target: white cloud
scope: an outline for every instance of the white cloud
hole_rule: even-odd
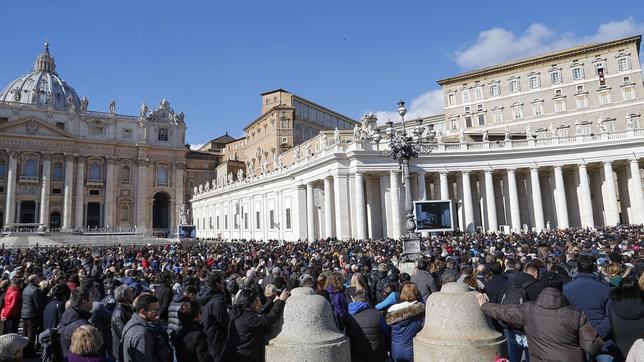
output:
[[[405,119],[413,119],[419,117],[423,117],[443,113],[444,100],[442,90],[436,89],[424,93],[414,99],[410,102],[406,104],[408,111]],[[383,124],[390,119],[395,122],[400,121],[400,117],[396,111],[377,111],[379,112],[374,112],[378,118],[378,123]]]
[[[197,150],[205,145],[203,144],[205,143],[200,143],[202,144],[191,144],[190,147],[191,150]]]
[[[492,28],[479,33],[476,43],[461,51],[455,52],[454,57],[455,62],[464,69],[472,69],[552,51],[586,43],[607,41],[631,35],[644,33],[644,23],[639,23],[632,17],[628,17],[622,20],[608,22],[600,25],[595,33],[591,35],[579,36],[572,33],[559,33],[542,24],[538,23],[531,24],[523,34],[518,35],[506,29],[500,28]]]

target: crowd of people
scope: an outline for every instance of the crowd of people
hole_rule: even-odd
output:
[[[158,245],[128,245],[99,247],[63,246],[0,250],[0,361],[17,361],[30,357],[48,361],[139,361],[263,361],[265,345],[279,333],[282,313],[293,288],[309,287],[330,303],[337,329],[349,337],[353,361],[413,361],[413,337],[423,328],[426,300],[448,283],[465,283],[476,295],[491,328],[497,329],[507,340],[499,357],[513,361],[644,361],[644,262],[640,250],[644,236],[644,226],[620,226],[607,228],[555,230],[520,234],[443,234],[421,239],[423,254],[415,260],[413,271],[403,272],[398,268],[402,250],[399,240],[320,240],[312,242],[204,241]]]

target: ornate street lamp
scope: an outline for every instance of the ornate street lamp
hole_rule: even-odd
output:
[[[415,232],[416,228],[413,211],[413,205],[411,191],[411,180],[409,168],[410,160],[416,158],[421,154],[429,154],[432,149],[429,143],[435,138],[436,134],[431,124],[423,128],[421,119],[419,118],[416,125],[409,136],[405,122],[405,117],[407,110],[404,103],[402,100],[398,102],[398,112],[402,121],[402,130],[397,130],[393,128],[393,123],[390,119],[386,124],[386,128],[385,132],[388,138],[389,151],[383,151],[389,156],[398,161],[402,170],[403,181],[403,185],[405,192],[405,206],[406,220],[405,224],[406,234],[401,237],[403,246],[403,256],[420,253],[420,241]]]

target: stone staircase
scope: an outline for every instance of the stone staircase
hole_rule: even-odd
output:
[[[122,245],[139,244],[153,244],[173,242],[177,240],[170,238],[156,238],[139,234],[97,234],[99,235],[85,234],[51,233],[46,235],[33,232],[14,232],[6,235],[0,238],[0,244],[6,248],[29,248],[39,246],[54,246],[73,245],[96,246],[108,246],[122,244]]]

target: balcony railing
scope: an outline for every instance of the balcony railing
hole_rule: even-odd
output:
[[[87,186],[103,186],[104,183],[102,179],[87,179],[87,183],[86,181]]]
[[[40,181],[39,180],[37,176],[20,176],[19,181],[19,183],[29,183],[36,184]]]

